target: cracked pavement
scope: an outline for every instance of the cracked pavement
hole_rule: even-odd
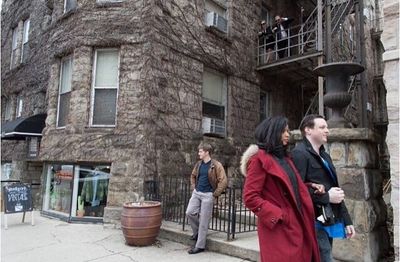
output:
[[[156,243],[151,246],[145,247],[134,247],[125,245],[124,238],[120,229],[111,228],[109,225],[105,227],[101,224],[70,224],[56,219],[52,219],[40,216],[39,212],[35,211],[35,226],[30,225],[31,214],[27,212],[25,223],[21,223],[22,217],[22,213],[12,214],[7,215],[8,225],[8,229],[4,230],[3,219],[4,214],[2,212],[1,245],[1,261],[4,262],[68,262],[143,262],[176,262],[189,260],[203,262],[209,261],[218,262],[228,261],[233,262],[246,261],[241,259],[208,251],[194,255],[190,255],[186,252],[191,247],[163,239],[158,239]]]

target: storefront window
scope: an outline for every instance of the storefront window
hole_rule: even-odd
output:
[[[75,218],[102,218],[104,209],[106,205],[107,201],[108,186],[110,174],[110,165],[82,165],[60,164],[51,164],[47,166],[46,187],[43,201],[43,211],[50,215],[61,216],[68,219]]]
[[[48,166],[48,173],[47,177],[45,201],[44,206],[45,210],[58,212],[63,213],[67,215],[70,213],[72,192],[73,180],[73,165],[63,165],[56,164]]]
[[[79,172],[79,178],[77,204],[76,215],[81,217],[82,213],[78,211],[84,209],[84,216],[97,217],[103,217],[103,210],[106,205],[107,201],[108,186],[110,173],[110,166],[81,166],[78,168]]]

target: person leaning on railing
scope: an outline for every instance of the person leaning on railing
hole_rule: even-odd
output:
[[[275,46],[275,39],[274,35],[275,31],[271,29],[271,27],[267,24],[265,20],[261,20],[261,29],[258,34],[259,40],[259,46],[261,51],[262,51],[260,55],[261,55],[262,59],[264,59],[265,63],[269,63],[269,62],[271,58],[271,54]],[[265,53],[265,58],[264,56]]]
[[[289,34],[289,28],[290,24],[295,20],[293,18],[281,17],[280,15],[276,15],[278,16],[275,16],[275,24],[273,27],[273,31],[275,28],[276,32],[276,37],[278,41],[277,43],[278,53],[279,58],[281,58],[285,57],[286,51],[287,48],[288,50],[288,44],[289,44],[288,40]]]

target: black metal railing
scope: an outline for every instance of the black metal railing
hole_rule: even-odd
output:
[[[227,240],[234,239],[237,233],[250,232],[257,230],[255,215],[248,209],[244,205],[242,199],[243,185],[243,181],[235,182],[233,186],[229,186],[223,194],[214,200],[214,202],[212,218],[209,225],[209,229],[215,231],[223,232],[227,234]],[[190,184],[189,177],[185,178],[177,177],[166,177],[156,181],[145,181],[145,198],[148,200],[156,200],[162,202],[163,219],[167,221],[171,221],[182,225],[182,231],[188,226],[188,221],[185,212],[192,192],[190,188]]]

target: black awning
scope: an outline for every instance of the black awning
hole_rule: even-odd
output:
[[[28,117],[21,117],[15,120],[2,123],[1,130],[1,139],[7,139],[14,140],[25,139],[25,137],[42,137],[42,130],[44,129],[45,125],[46,114],[38,114]]]

